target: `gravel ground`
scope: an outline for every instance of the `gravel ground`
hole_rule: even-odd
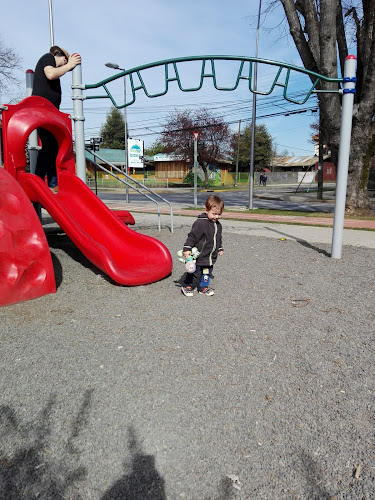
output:
[[[183,267],[176,258],[172,275],[160,282],[135,288],[118,287],[91,265],[64,235],[51,230],[48,238],[53,256],[58,289],[56,294],[0,309],[1,333],[0,384],[0,498],[5,500],[48,499],[148,500],[201,499],[211,500],[244,499],[375,499],[374,403],[374,334],[375,262],[373,249],[344,246],[341,261],[328,258],[329,244],[253,236],[246,230],[224,221],[225,252],[214,267],[214,297],[196,296],[187,299],[178,289]],[[172,235],[165,227],[160,233],[146,223],[138,230],[164,241],[174,257],[186,238],[186,224],[179,220]]]

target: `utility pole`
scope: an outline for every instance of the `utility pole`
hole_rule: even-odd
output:
[[[319,148],[318,171],[318,180],[317,199],[322,200],[323,198],[323,171],[324,173],[323,164],[324,161],[323,156],[323,147],[324,143],[323,138],[323,120],[322,115],[320,110],[319,117]]]
[[[54,38],[53,21],[52,2],[52,0],[48,0],[49,6],[49,16],[50,34],[50,45],[51,47],[54,46]]]
[[[238,182],[238,174],[239,156],[240,137],[241,125],[241,120],[239,120],[239,129],[238,133],[237,150],[236,166],[235,177],[235,181],[234,186],[237,186]]]
[[[127,117],[126,84],[126,77],[125,73],[123,78],[124,88],[124,112],[123,110],[124,116],[124,139],[125,161],[124,165],[125,173],[125,177],[129,175],[129,171],[128,164],[129,166],[128,149],[128,128]],[[109,62],[104,64],[105,66],[115,70],[119,70],[125,72],[125,68],[120,68],[118,64]],[[126,203],[129,203],[129,187],[126,183]]]
[[[198,161],[197,157],[198,157],[197,151],[198,153],[198,147],[197,149],[198,142],[199,132],[194,132],[194,183],[194,207],[197,207],[197,177]]]
[[[256,119],[256,101],[257,79],[257,62],[255,62],[254,69],[253,99],[252,120],[251,150],[250,159],[249,185],[249,209],[253,209],[253,201],[254,179],[254,174],[255,152],[255,141]],[[256,48],[255,57],[258,58],[259,29],[260,24],[261,4],[261,0],[259,0],[259,6],[257,26],[256,43]]]

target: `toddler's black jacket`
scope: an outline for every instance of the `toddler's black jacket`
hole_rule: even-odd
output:
[[[222,224],[218,221],[214,222],[208,218],[206,213],[202,213],[193,224],[183,248],[183,251],[191,250],[195,246],[200,253],[197,260],[197,265],[204,266],[213,266],[217,259],[218,252],[223,250],[222,243]]]

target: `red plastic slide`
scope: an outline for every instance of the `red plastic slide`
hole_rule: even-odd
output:
[[[41,203],[54,219],[90,261],[107,274],[117,283],[130,286],[148,284],[166,277],[172,271],[172,258],[167,248],[156,239],[137,233],[126,226],[107,207],[75,174],[75,164],[72,145],[71,119],[67,114],[59,112],[50,102],[40,97],[33,96],[25,99],[16,105],[9,105],[3,112],[4,164],[7,171],[19,182],[31,201]],[[25,172],[25,145],[30,132],[39,127],[47,129],[55,136],[59,147],[57,159],[58,194],[54,194],[39,177]],[[129,223],[132,223],[132,217],[129,213]]]
[[[31,201],[38,202],[42,205],[88,259],[117,283],[130,286],[147,284],[162,279],[172,271],[172,258],[165,245],[153,238],[140,234],[129,228],[115,215],[106,206],[76,175],[68,172],[61,172],[59,178],[59,192],[55,195],[40,178],[34,175],[24,173],[19,176],[19,181]]]

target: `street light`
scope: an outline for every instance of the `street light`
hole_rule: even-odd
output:
[[[250,161],[249,184],[249,209],[253,209],[253,197],[254,175],[255,151],[255,141],[256,119],[256,95],[255,91],[257,90],[257,62],[255,62],[254,69],[253,101],[252,114],[252,125],[251,146]],[[255,58],[259,57],[258,56],[259,31],[261,10],[261,0],[259,0],[259,5],[257,25],[256,42],[256,47]]]
[[[52,4],[52,0],[50,0],[48,1],[49,5],[49,14],[50,32],[50,45],[51,47],[54,46],[54,38],[53,21],[53,17]]]
[[[125,156],[125,174],[128,175],[128,137],[127,114],[127,108],[128,107],[124,106],[124,136],[125,140],[124,144]],[[116,70],[125,71],[125,68],[120,68],[118,64],[109,62],[104,64],[105,66]],[[126,77],[124,74],[124,105],[126,105]],[[128,186],[126,183],[126,202],[129,203],[129,193]]]

